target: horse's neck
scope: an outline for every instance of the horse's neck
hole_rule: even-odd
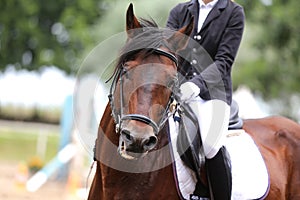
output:
[[[114,120],[112,117],[112,111],[110,106],[109,103],[108,103],[101,119],[100,124],[98,130],[98,138],[103,137],[101,136],[105,135],[114,143],[112,144],[118,145],[118,136],[115,132],[115,125]]]

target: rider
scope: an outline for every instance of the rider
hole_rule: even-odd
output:
[[[181,100],[186,102],[190,106],[197,117],[200,128],[201,135],[208,172],[208,178],[213,199],[218,200],[230,199],[231,195],[232,183],[230,162],[225,149],[223,140],[227,131],[229,122],[230,108],[232,101],[232,92],[231,69],[241,41],[244,27],[244,13],[243,8],[232,0],[191,0],[191,1],[177,4],[170,12],[167,23],[167,27],[176,30],[186,25],[194,15],[195,22],[194,29],[192,36],[194,44],[191,44],[184,50],[189,58],[182,60],[181,64],[184,68],[184,75],[188,80],[180,86],[181,94]],[[206,59],[203,52],[203,48],[208,55],[211,59]],[[202,48],[194,46],[195,42]]]

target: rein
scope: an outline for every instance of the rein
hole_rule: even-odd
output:
[[[123,66],[119,67],[113,76],[113,80],[111,85],[109,94],[108,96],[109,100],[112,110],[112,115],[114,119],[116,126],[116,133],[120,134],[122,122],[125,120],[136,120],[151,126],[153,129],[156,136],[159,132],[162,127],[169,117],[173,115],[173,111],[169,112],[172,103],[174,99],[173,94],[173,92],[171,95],[168,102],[167,107],[164,113],[162,118],[158,124],[150,118],[144,115],[138,114],[124,114],[123,111],[123,104],[124,106],[123,99],[123,75],[127,73]],[[114,92],[117,85],[117,81],[119,78],[120,86],[120,113],[118,114],[115,109],[113,93]],[[153,52],[159,55],[165,56],[166,57],[173,61],[176,65],[177,68],[178,66],[178,60],[176,56],[171,53],[170,53],[159,48],[155,48],[157,49],[153,49]],[[177,85],[178,85],[178,80],[177,78],[175,79],[173,87]]]

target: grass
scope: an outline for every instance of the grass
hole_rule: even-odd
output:
[[[40,134],[47,134],[46,139],[46,143],[45,141],[46,146],[43,158],[41,158],[44,163],[46,163],[53,158],[56,154],[58,149],[59,141],[59,134],[55,133],[41,132],[43,133],[35,132],[23,132],[20,130],[16,131],[12,130],[0,130],[0,161],[12,161],[23,162],[21,161],[27,162],[35,156],[41,157],[41,155],[38,155],[37,148],[38,139]]]

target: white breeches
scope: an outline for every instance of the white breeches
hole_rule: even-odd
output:
[[[225,102],[217,99],[206,101],[198,96],[189,102],[189,104],[197,117],[200,128],[201,136],[203,144],[205,156],[210,159],[214,157],[222,146],[224,145],[224,141],[228,128],[230,113],[230,106]]]

